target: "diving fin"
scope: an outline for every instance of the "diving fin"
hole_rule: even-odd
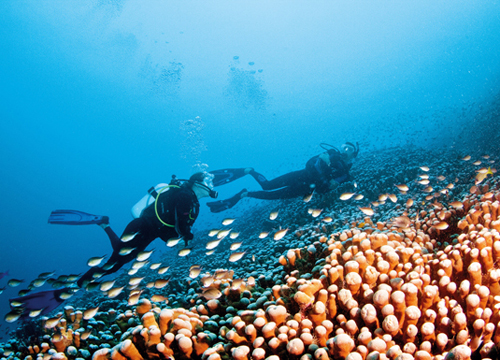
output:
[[[11,299],[9,299],[12,310],[22,309],[21,318],[29,317],[31,312],[40,312],[41,316],[49,313],[63,303],[67,299],[72,296],[76,289],[64,287],[66,288],[63,288],[27,294],[27,295]],[[13,302],[22,304],[19,306],[12,306]]]
[[[223,185],[229,183],[238,179],[248,174],[254,168],[229,168],[225,169],[210,171],[210,174],[215,175],[212,181],[214,187]]]
[[[94,215],[79,211],[75,210],[54,210],[50,215],[48,221],[51,224],[81,225],[95,224],[100,225],[109,223],[109,217],[107,216]]]
[[[211,212],[216,213],[218,213],[231,208],[235,206],[237,202],[241,199],[241,195],[248,190],[244,189],[232,197],[224,200],[222,200],[211,202],[206,202],[209,207]]]

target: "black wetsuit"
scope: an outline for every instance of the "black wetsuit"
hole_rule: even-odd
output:
[[[306,164],[305,169],[291,172],[283,175],[271,180],[267,180],[263,175],[253,170],[248,173],[262,186],[263,191],[249,191],[247,194],[248,197],[271,200],[293,198],[309,194],[313,191],[320,193],[327,193],[330,189],[330,181],[334,180],[339,183],[347,182],[350,178],[349,171],[352,165],[345,162],[337,151],[332,149],[328,151],[330,162],[330,166],[318,155],[310,159]]]
[[[111,242],[113,252],[111,256],[103,267],[94,267],[90,269],[79,279],[77,283],[81,287],[86,280],[92,280],[95,273],[111,274],[119,270],[122,266],[131,261],[153,241],[157,238],[161,238],[165,242],[172,238],[178,237],[182,237],[186,243],[193,238],[191,228],[197,217],[199,212],[199,203],[197,197],[190,187],[186,185],[181,185],[180,187],[172,188],[160,194],[157,205],[158,216],[169,226],[162,223],[157,217],[154,203],[147,207],[139,218],[132,220],[127,226],[123,232],[122,237],[125,235],[137,234],[129,242],[123,242],[109,226],[104,228]],[[126,255],[120,255],[120,250],[124,248],[133,248],[134,250]]]

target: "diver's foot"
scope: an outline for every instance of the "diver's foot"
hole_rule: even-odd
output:
[[[107,216],[102,216],[102,218],[97,224],[104,229],[108,227],[109,225],[109,217]]]
[[[206,202],[209,207],[211,212],[216,213],[218,213],[229,209],[236,205],[237,202],[241,199],[243,194],[248,195],[248,190],[244,189],[232,197],[228,199],[211,202]]]

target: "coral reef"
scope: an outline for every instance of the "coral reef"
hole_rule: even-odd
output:
[[[149,301],[146,288],[137,301],[107,300],[93,316],[84,317],[84,308],[67,306],[53,317],[41,319],[45,333],[39,341],[21,345],[13,339],[2,348],[3,357],[9,359],[119,359],[303,359],[394,360],[467,359],[475,355],[486,359],[500,338],[500,210],[500,184],[494,175],[479,181],[468,165],[457,166],[454,174],[445,174],[458,178],[449,186],[435,174],[435,189],[430,192],[421,184],[411,185],[420,191],[385,195],[388,187],[409,182],[420,170],[395,172],[389,180],[379,175],[383,187],[371,186],[370,204],[376,211],[374,216],[364,216],[357,205],[345,203],[323,208],[322,216],[335,215],[334,211],[344,210],[336,221],[313,219],[303,225],[292,218],[311,204],[284,202],[290,213],[281,209],[280,216],[286,217],[290,229],[282,241],[271,241],[280,254],[269,259],[244,257],[234,270],[214,270],[200,275],[168,303]],[[449,171],[435,163],[436,171]],[[332,199],[319,199],[317,206]],[[219,257],[211,259],[217,267]]]

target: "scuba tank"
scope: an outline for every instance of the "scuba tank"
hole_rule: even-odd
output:
[[[173,175],[170,184],[162,183],[150,188],[147,195],[146,195],[133,206],[131,210],[132,216],[135,218],[139,218],[147,207],[155,202],[159,195],[160,194],[168,191],[171,187],[178,188],[182,182]]]
[[[168,190],[170,185],[165,183],[161,183],[149,189],[147,194],[136,203],[131,209],[132,216],[135,218],[139,218],[142,214],[145,209],[150,205],[155,202],[156,198],[155,193],[160,193]]]

